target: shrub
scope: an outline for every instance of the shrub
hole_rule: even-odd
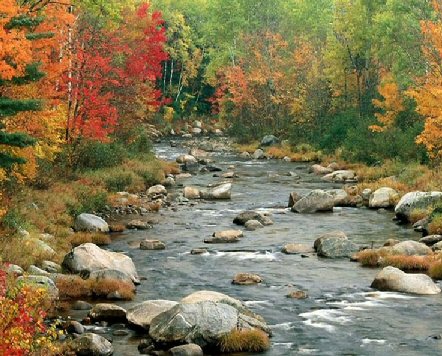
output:
[[[25,219],[20,212],[16,209],[11,209],[7,211],[7,212],[3,217],[1,221],[1,222],[3,226],[4,227],[8,229],[15,230],[23,229],[27,228],[28,224]]]
[[[0,270],[0,355],[7,355],[48,354],[56,353],[58,351],[54,344],[58,336],[55,326],[47,327],[45,321],[46,313],[50,305],[49,299],[45,289],[30,285],[20,285],[15,280],[8,277],[5,271]]]
[[[429,234],[442,234],[442,206],[437,206],[432,212],[430,215],[429,219],[428,230]]]
[[[243,352],[264,352],[270,348],[270,342],[269,337],[266,333],[261,330],[257,329],[243,329],[239,330],[234,330],[229,333],[225,335],[221,338],[219,346],[221,351],[226,353]]]
[[[116,292],[120,295],[121,299],[128,300],[133,300],[135,289],[132,283],[114,279],[99,280],[83,279],[79,276],[73,275],[68,278],[65,277],[56,279],[56,285],[59,290],[60,299],[76,299],[84,297],[95,297],[97,298],[106,297],[110,294]]]
[[[419,221],[429,216],[430,212],[426,209],[413,209],[410,214],[409,219],[412,224],[414,224]]]
[[[362,266],[367,267],[377,267],[381,256],[378,250],[367,249],[362,251],[361,251],[356,254],[355,258]]]
[[[71,245],[75,247],[85,243],[93,243],[100,246],[101,245],[108,245],[112,242],[110,236],[104,233],[96,233],[82,232],[78,232],[73,234],[69,238]]]
[[[82,213],[88,213],[102,211],[107,204],[107,194],[104,190],[99,187],[92,187],[85,185],[75,185],[76,190],[75,191],[76,201],[67,203],[67,210],[72,217],[76,217]]]
[[[97,141],[83,141],[76,147],[73,156],[73,160],[74,168],[79,170],[104,168],[109,167],[114,167],[122,163],[127,156],[127,152],[123,146],[117,143],[104,143]]]
[[[153,147],[152,143],[149,137],[145,131],[142,131],[142,132],[138,134],[128,146],[129,151],[132,153],[138,154],[142,153],[143,154],[147,154],[152,153]]]
[[[112,175],[108,175],[104,180],[105,185],[107,190],[111,192],[118,192],[127,190],[128,187],[132,184],[133,180],[133,174],[130,173],[132,172],[114,172],[116,173]]]
[[[394,256],[394,255],[382,257],[380,263],[382,267],[388,266],[392,266],[404,271],[426,271],[429,269],[431,262],[431,257],[427,256],[404,256],[400,255]]]
[[[435,279],[441,280],[442,278],[442,260],[438,260],[431,263],[428,272],[430,276],[431,277]]]

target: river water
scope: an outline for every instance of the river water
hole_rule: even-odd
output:
[[[371,289],[370,284],[379,270],[364,268],[347,260],[326,260],[313,255],[307,258],[297,255],[285,255],[279,252],[285,244],[292,242],[312,245],[317,235],[336,230],[343,230],[351,240],[362,246],[381,245],[387,239],[418,239],[419,235],[410,229],[395,225],[392,221],[393,213],[381,213],[363,208],[338,208],[332,213],[306,215],[296,214],[285,209],[290,191],[305,193],[312,189],[336,187],[308,173],[308,165],[274,160],[245,161],[233,153],[215,153],[212,157],[225,172],[230,165],[235,165],[239,178],[234,179],[232,199],[228,201],[207,202],[179,206],[177,210],[163,209],[158,216],[159,223],[151,230],[128,232],[114,241],[110,248],[116,251],[125,251],[135,262],[139,275],[145,278],[138,288],[135,301],[118,303],[124,307],[149,299],[164,299],[177,300],[197,290],[212,290],[224,293],[244,301],[250,309],[264,317],[273,330],[272,347],[265,355],[442,355],[442,341],[429,336],[442,334],[442,296],[412,296],[403,294],[378,292]],[[237,244],[205,245],[202,240],[218,230],[239,228],[231,222],[238,212],[255,208],[270,213],[275,224],[253,232],[245,232],[245,237]],[[140,337],[132,335],[125,337],[114,337],[115,355],[138,355],[137,346]],[[231,284],[232,277],[238,272],[249,272],[259,274],[265,282],[255,286],[236,286]],[[143,251],[130,247],[130,243],[147,238],[163,240],[168,248],[163,251]],[[221,181],[210,173],[196,175],[178,183],[202,187]],[[182,147],[174,148],[160,143],[156,148],[158,156],[171,160],[188,150]],[[288,291],[300,289],[308,293],[309,299],[299,300],[285,298]],[[200,247],[210,248],[208,254],[196,256],[190,254],[191,249]],[[298,181],[287,175],[292,170],[302,178]]]

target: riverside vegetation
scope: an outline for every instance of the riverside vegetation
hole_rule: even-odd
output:
[[[0,354],[16,354],[81,352],[82,342],[101,345],[104,354],[110,354],[111,345],[93,333],[72,346],[58,341],[72,336],[68,326],[54,318],[77,299],[133,300],[139,280],[133,262],[122,254],[109,254],[98,246],[109,246],[124,229],[149,230],[159,217],[159,211],[177,202],[166,190],[189,172],[215,172],[219,169],[204,156],[207,151],[230,150],[230,142],[201,140],[180,162],[166,162],[154,156],[153,143],[165,135],[191,137],[228,135],[243,159],[279,159],[289,162],[312,162],[312,172],[328,183],[342,184],[342,191],[313,191],[306,195],[291,195],[291,209],[297,213],[327,211],[342,206],[394,209],[398,222],[410,224],[424,235],[419,246],[390,240],[386,246],[356,251],[345,235],[328,236],[314,246],[319,256],[351,257],[365,267],[397,268],[407,272],[423,272],[435,280],[442,279],[441,235],[442,231],[442,115],[440,110],[442,7],[440,1],[291,0],[259,1],[234,0],[130,1],[111,0],[104,3],[87,0],[2,0],[0,7],[0,307]],[[197,324],[205,321],[203,311],[222,312],[230,328],[203,331],[201,335],[173,341],[160,332],[142,346],[149,352],[159,345],[174,346],[192,339],[197,355],[201,347],[226,352],[260,352],[270,348],[270,331],[262,318],[227,296],[209,295],[189,305],[182,301],[172,310]],[[422,277],[420,286],[412,289],[406,276],[388,268],[372,286],[389,289],[391,278],[403,281],[398,291],[433,295],[438,288]],[[200,190],[190,186],[177,198],[180,204],[192,204],[193,200],[231,199],[231,182],[218,187]],[[269,220],[257,213],[246,228],[261,229]],[[162,250],[167,247],[162,241],[148,240],[142,243],[145,250]],[[220,231],[210,242],[237,243],[243,235],[228,239]],[[85,256],[98,263],[92,267],[78,261]],[[237,179],[235,171],[228,171],[223,179]],[[114,261],[125,263],[122,273]],[[160,330],[163,326],[159,317],[154,325]]]

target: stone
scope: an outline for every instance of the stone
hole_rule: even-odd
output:
[[[368,202],[373,192],[371,189],[367,188],[362,191],[361,196],[363,200],[364,201]]]
[[[432,246],[437,243],[442,241],[442,235],[431,235],[424,237],[419,240],[420,243],[423,243],[428,246]]]
[[[402,221],[407,222],[410,220],[410,216],[413,210],[417,209],[426,210],[430,207],[439,202],[442,202],[442,192],[435,191],[429,192],[416,191],[414,192],[410,192],[404,195],[399,201],[395,208],[395,213],[397,218]]]
[[[332,171],[336,171],[340,169],[339,164],[337,162],[333,162],[331,163],[326,167],[328,168],[332,170]]]
[[[150,195],[167,195],[167,190],[164,185],[159,184],[151,187],[147,190],[147,194]]]
[[[201,130],[202,126],[202,125],[201,121],[197,120],[195,120],[193,124],[193,127],[196,128],[200,128]]]
[[[177,346],[172,348],[168,351],[171,356],[203,356],[203,351],[201,347],[199,345],[195,344],[185,344],[187,345],[183,345]]]
[[[296,192],[291,192],[289,196],[288,207],[291,208],[302,198],[302,197],[303,196]]]
[[[192,134],[196,135],[200,135],[202,133],[202,129],[200,128],[192,128],[191,133],[192,131]]]
[[[102,219],[102,218],[92,214],[83,213],[76,217],[74,224],[75,231],[101,232],[109,232],[109,227],[105,220]]]
[[[414,231],[418,232],[422,232],[425,231],[427,226],[429,222],[429,217],[425,217],[425,218],[418,220],[415,224],[414,222],[413,227]]]
[[[32,275],[49,276],[50,274],[50,273],[34,265],[30,265],[27,271],[28,273]]]
[[[247,221],[252,220],[256,220],[260,222],[261,224],[265,226],[272,225],[273,223],[270,218],[258,212],[254,211],[244,211],[239,214],[234,218],[233,223],[239,225],[245,225]]]
[[[115,281],[115,280],[124,282],[129,284],[133,286],[133,289],[135,289],[135,285],[134,287],[133,284],[132,278],[127,274],[119,270],[115,269],[101,269],[103,270],[99,270],[91,271],[89,275],[89,279],[97,281]]]
[[[309,170],[313,173],[317,175],[324,175],[332,173],[334,171],[330,168],[324,167],[318,164],[315,164],[311,166]]]
[[[124,323],[127,321],[126,316],[126,310],[119,306],[114,304],[106,303],[100,303],[93,306],[93,308],[89,311],[88,315],[92,320],[97,321],[106,321],[116,323],[122,322]]]
[[[280,141],[278,138],[273,135],[267,135],[263,137],[261,141],[260,146],[264,147],[273,146],[279,143]]]
[[[5,273],[11,274],[15,276],[21,276],[24,274],[24,270],[20,266],[13,264],[7,264],[1,266],[1,270],[3,270],[7,272]]]
[[[281,252],[285,254],[297,254],[314,253],[315,251],[313,247],[304,244],[292,243],[286,245],[282,248]]]
[[[391,239],[386,240],[386,242],[382,245],[385,247],[391,247],[401,242],[399,240],[390,238]]]
[[[422,295],[430,295],[439,294],[441,290],[433,281],[430,277],[424,274],[418,274],[406,273],[395,267],[388,266],[378,273],[371,285],[371,287],[382,291],[391,291]]]
[[[227,172],[223,174],[222,175],[223,178],[230,179],[236,178],[238,176],[234,173],[236,172],[231,171],[229,172]]]
[[[138,275],[134,264],[131,258],[121,253],[113,252],[102,249],[91,243],[86,243],[74,248],[72,251],[65,256],[62,265],[67,271],[77,274],[84,271],[91,272],[106,269],[116,269],[128,275],[135,284],[139,283]]]
[[[182,164],[189,163],[193,163],[197,164],[198,163],[197,159],[193,156],[192,155],[184,154],[185,155],[180,155],[176,160],[177,163]]]
[[[369,199],[369,207],[378,209],[379,208],[387,208],[394,207],[396,203],[399,199],[399,195],[394,189],[387,187],[383,187],[378,189],[373,193],[371,195]]]
[[[17,283],[22,283],[27,285],[46,289],[48,296],[53,300],[58,299],[59,291],[56,285],[52,279],[47,276],[37,275],[30,275],[28,276],[21,276],[17,278]]]
[[[152,226],[146,222],[141,220],[134,219],[127,223],[126,226],[129,229],[144,230],[151,229],[152,227]]]
[[[190,255],[200,255],[208,253],[208,250],[204,248],[195,248],[197,249],[192,249],[190,253],[192,254]]]
[[[292,211],[300,213],[312,213],[328,211],[332,211],[335,203],[334,197],[330,194],[324,191],[325,190],[313,190],[296,202],[292,208]]]
[[[351,170],[339,170],[328,174],[323,177],[322,179],[326,181],[340,183],[353,182],[357,181],[357,177],[355,172]]]
[[[433,252],[438,252],[442,251],[442,241],[440,242],[439,242],[431,246]]]
[[[255,150],[252,156],[253,159],[263,159],[265,158],[265,154],[263,150],[262,149],[258,149],[256,150]]]
[[[160,314],[169,310],[173,307],[179,303],[174,301],[164,300],[148,300],[134,306],[127,310],[126,316],[129,323],[138,327],[148,330],[153,318]]]
[[[262,223],[257,220],[248,220],[245,224],[245,228],[249,231],[255,231],[255,230],[263,228],[265,226]]]
[[[200,197],[200,192],[197,188],[188,186],[183,189],[183,194],[185,198],[190,199],[199,199]]]
[[[287,294],[286,297],[292,299],[306,299],[308,298],[308,294],[304,291],[298,290],[294,291],[292,291]]]
[[[231,195],[232,185],[231,183],[224,183],[213,188],[205,191],[200,191],[201,198],[209,200],[220,200],[231,199]]]
[[[245,159],[249,159],[251,158],[251,154],[248,152],[242,152],[240,155],[241,158]]]
[[[51,247],[45,242],[40,240],[40,239],[29,237],[30,238],[25,238],[23,239],[23,243],[36,253],[38,255],[43,255],[47,258],[51,258],[52,257],[56,254],[55,250]]]
[[[171,187],[175,185],[176,183],[173,177],[167,177],[162,181],[163,185],[167,187]]]
[[[403,241],[394,245],[388,249],[388,253],[395,255],[418,256],[423,256],[431,254],[432,250],[426,245],[422,243],[415,241],[409,240],[407,241]]]
[[[78,334],[80,335],[84,333],[85,331],[85,329],[83,325],[77,321],[73,320],[72,320],[68,322],[65,328],[68,333],[73,334]]]
[[[91,356],[108,356],[112,355],[114,351],[111,343],[105,338],[103,336],[91,333],[85,333],[79,337],[69,342],[69,348],[74,351],[76,355]]]
[[[191,178],[192,176],[192,174],[188,173],[180,173],[176,175],[175,178],[175,179],[179,180],[180,179],[184,179]]]
[[[330,194],[333,198],[335,207],[340,207],[349,206],[351,205],[350,200],[349,194],[344,190],[342,189],[332,189],[330,190],[326,190],[326,193]]]
[[[44,260],[41,265],[42,269],[50,273],[60,273],[62,269],[62,267],[58,264],[54,262]]]
[[[223,134],[224,134],[222,130],[218,129],[215,129],[214,134],[218,136],[223,136]]]
[[[344,232],[338,231],[327,233],[317,238],[314,243],[314,248],[319,256],[329,258],[350,258],[358,249],[356,245],[350,241],[348,239]]]
[[[240,230],[227,230],[223,231],[220,231],[213,233],[212,238],[203,240],[206,243],[231,243],[239,241],[240,238],[243,237],[243,232]]]
[[[225,294],[213,291],[201,290],[203,291],[198,291],[191,294],[181,299],[180,303],[189,304],[205,301],[219,302],[224,303],[235,306],[238,310],[244,307],[243,303],[237,299],[231,297]]]
[[[140,244],[140,249],[143,250],[164,250],[166,247],[165,243],[159,240],[142,240]]]
[[[257,284],[262,283],[262,279],[259,275],[248,273],[239,273],[234,276],[234,277],[232,281],[232,284],[239,285],[253,285]]]
[[[75,310],[88,310],[92,309],[92,305],[89,303],[84,301],[78,300],[77,302],[76,300],[72,306],[72,309]]]

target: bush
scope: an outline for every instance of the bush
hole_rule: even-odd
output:
[[[138,134],[128,146],[128,148],[131,153],[138,154],[148,154],[152,153],[153,149],[153,146],[151,141],[149,137],[145,131],[142,131],[142,132]]]
[[[225,335],[221,338],[219,347],[222,352],[230,353],[239,352],[264,352],[270,348],[270,342],[269,337],[266,333],[261,330],[257,329],[244,329],[240,330],[234,330],[229,333]]]
[[[1,221],[3,227],[13,230],[25,229],[28,225],[27,221],[26,220],[17,209],[11,209],[7,211],[7,212],[3,217]]]
[[[107,203],[107,193],[99,188],[95,189],[91,187],[87,186],[77,186],[76,195],[77,200],[74,202],[67,202],[67,210],[72,217],[75,217],[83,213],[89,213],[103,211]]]
[[[440,280],[442,279],[442,260],[440,260],[433,262],[430,266],[428,272],[430,276],[431,277],[435,279]]]
[[[71,245],[75,247],[85,243],[93,243],[100,246],[101,245],[108,245],[111,243],[111,239],[109,235],[102,233],[77,232],[77,233],[72,234],[69,239]]]
[[[114,167],[122,163],[127,156],[127,152],[124,147],[118,143],[104,143],[97,141],[82,141],[75,149],[73,153],[73,160],[74,168],[78,170],[95,169],[110,167]]]
[[[118,192],[127,190],[128,187],[132,184],[133,180],[133,174],[130,173],[132,172],[116,172],[114,173],[116,174],[107,176],[104,181],[106,188],[109,192]]]

